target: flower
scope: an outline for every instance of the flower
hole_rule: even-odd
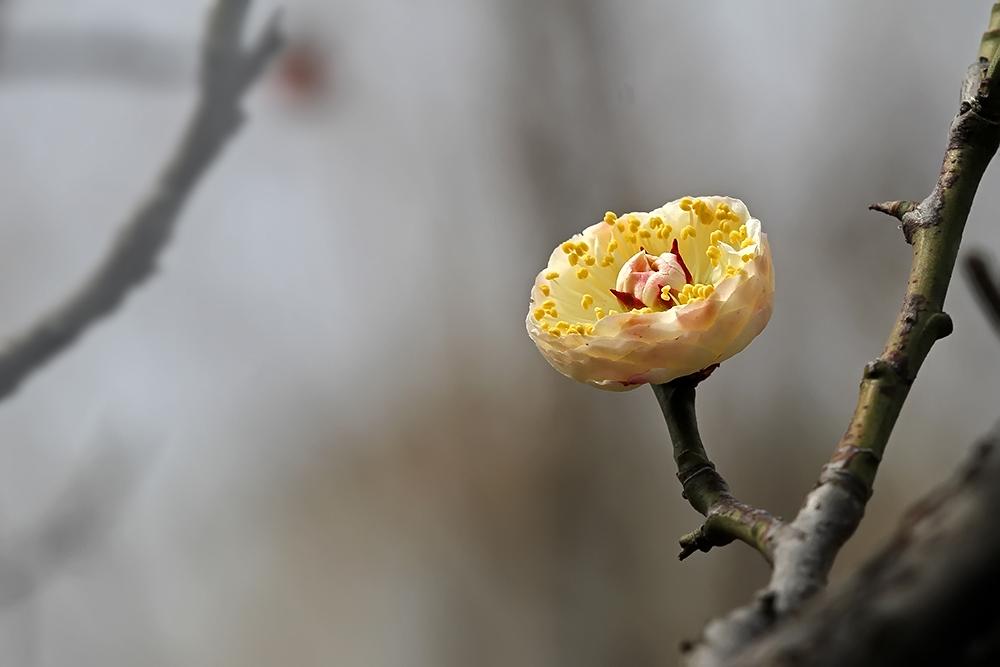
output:
[[[772,312],[774,282],[770,250],[759,220],[752,218],[743,202],[729,197],[709,196],[676,200],[650,212],[636,212],[619,217],[609,211],[601,221],[557,247],[535,281],[526,323],[529,335],[548,362],[565,376],[608,390],[627,390],[646,383],[659,384],[703,370],[740,352],[763,330]]]

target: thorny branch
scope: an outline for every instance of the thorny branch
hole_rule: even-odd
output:
[[[154,272],[157,259],[173,232],[184,204],[199,179],[243,122],[243,113],[240,107],[242,97],[281,46],[282,39],[275,16],[251,47],[243,48],[240,40],[251,0],[218,0],[212,11],[201,52],[201,89],[200,98],[174,155],[150,193],[131,217],[124,223],[107,255],[86,282],[67,299],[22,332],[9,339],[0,350],[0,400],[10,396],[27,377],[73,343],[87,328],[116,309],[132,289],[140,285]]]
[[[962,87],[960,109],[951,126],[942,169],[932,193],[920,202],[893,201],[871,207],[898,218],[906,240],[913,248],[913,258],[902,307],[881,355],[865,366],[856,409],[847,430],[796,517],[788,524],[778,524],[768,538],[774,564],[770,582],[752,603],[708,624],[702,639],[688,656],[689,664],[703,667],[727,664],[776,626],[777,622],[798,608],[826,585],[827,576],[840,549],[857,528],[872,490],[875,476],[894,425],[918,371],[934,343],[952,332],[952,322],[942,309],[964,229],[979,182],[1000,143],[1000,37],[1000,3],[995,4],[978,59],[969,69]]]

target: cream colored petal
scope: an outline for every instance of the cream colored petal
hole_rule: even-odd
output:
[[[690,269],[710,278],[715,290],[707,299],[653,313],[629,312],[598,319],[594,309],[620,309],[610,291],[624,262],[639,246],[629,237],[636,236],[627,222],[620,226],[597,223],[569,241],[574,244],[586,243],[587,253],[573,259],[560,247],[551,255],[549,265],[539,274],[532,292],[532,308],[526,320],[527,331],[549,363],[566,376],[607,390],[627,390],[648,382],[659,383],[696,372],[735,355],[763,330],[771,314],[774,285],[770,248],[757,220],[752,218],[742,201],[724,197],[701,197],[713,210],[721,201],[727,204],[754,244],[741,249],[720,247],[724,254],[719,265],[713,267],[705,255],[711,225],[705,226],[690,212],[681,210],[679,199],[651,212],[628,214],[645,226],[655,216],[671,227],[675,238],[689,224],[696,232],[678,243]],[[543,303],[555,304],[561,318],[592,327],[591,335],[564,332],[557,336],[544,330],[534,314]],[[614,265],[591,264],[584,279],[577,275],[582,262],[600,260],[617,244]],[[665,252],[671,238],[652,240],[647,232],[645,239],[651,253]],[[724,266],[742,269],[742,273],[725,278]],[[545,317],[547,324],[553,327],[554,319]],[[742,258],[748,254],[754,257],[746,263]],[[555,271],[560,277],[550,279]]]

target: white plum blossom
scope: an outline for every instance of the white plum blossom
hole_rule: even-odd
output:
[[[752,218],[743,202],[729,197],[706,196],[676,200],[652,211],[631,213],[619,217],[612,213],[559,246],[535,280],[527,322],[528,333],[547,361],[563,375],[607,390],[627,390],[646,383],[659,384],[712,367],[744,349],[766,326],[772,311],[774,283],[770,250],[759,220]]]

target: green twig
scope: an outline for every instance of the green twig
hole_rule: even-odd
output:
[[[652,386],[667,424],[673,445],[673,452],[683,496],[706,520],[701,528],[682,537],[680,559],[684,559],[696,551],[706,551],[716,546],[723,546],[737,539],[756,549],[770,563],[773,559],[773,539],[782,526],[781,521],[764,511],[753,508],[739,501],[731,494],[728,485],[710,460],[700,438],[695,411],[696,384],[704,377],[700,374],[679,379],[666,384]]]

